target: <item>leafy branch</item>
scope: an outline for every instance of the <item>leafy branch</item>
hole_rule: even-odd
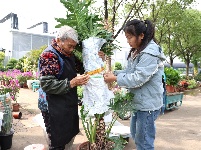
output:
[[[118,48],[118,46],[112,43],[114,41],[113,34],[104,28],[103,19],[98,15],[93,14],[89,12],[89,9],[88,9],[91,3],[91,0],[60,0],[61,3],[66,7],[67,11],[66,19],[62,18],[55,18],[57,22],[61,23],[59,24],[55,27],[60,27],[63,25],[68,25],[74,28],[78,33],[80,43],[81,42],[86,39],[90,37],[97,37],[102,38],[106,40],[106,43],[102,46],[101,50],[107,55],[109,56],[113,54],[112,50]],[[76,47],[76,51],[77,49],[80,53],[82,51],[82,47],[81,43]]]
[[[87,116],[88,113],[86,112],[84,112],[84,104],[81,108],[80,112],[81,114],[81,118],[83,126],[84,129],[86,134],[87,138],[91,144],[94,143],[95,143],[96,139],[96,134],[97,126],[100,120],[104,115],[105,114],[96,114],[95,117],[94,123],[92,122],[92,118]]]
[[[134,94],[130,92],[123,93],[122,91],[117,92],[115,93],[115,97],[114,98],[110,100],[110,106],[109,104],[110,109],[117,113],[120,116],[125,116],[127,112],[132,112],[132,114],[135,110],[135,106],[134,108],[133,103],[132,101],[134,96]]]

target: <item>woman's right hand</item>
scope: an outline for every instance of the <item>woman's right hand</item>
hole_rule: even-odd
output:
[[[84,75],[79,75],[74,78],[70,81],[70,85],[72,89],[73,87],[87,84],[89,79],[90,79],[90,76],[87,74],[82,74]]]

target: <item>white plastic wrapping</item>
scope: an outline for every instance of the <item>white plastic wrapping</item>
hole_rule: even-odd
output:
[[[100,72],[100,73],[92,75],[87,84],[88,85],[83,86],[83,104],[85,109],[88,113],[88,115],[93,116],[95,115],[93,114],[102,114],[109,110],[108,106],[111,98],[115,98],[113,92],[109,90],[107,85],[104,81],[103,74],[103,72]],[[104,63],[100,57],[99,58],[98,52],[101,48],[102,45],[106,42],[104,39],[95,37],[90,37],[90,38],[83,41],[83,48],[82,52],[83,56],[83,62],[84,68],[86,72],[92,71],[100,68],[103,67]]]
[[[102,45],[107,41],[104,39],[95,37],[91,37],[89,38],[84,40],[82,43],[83,51],[82,49],[83,63],[85,71],[86,72],[92,71],[100,68],[103,67],[104,63],[100,57],[98,55],[98,51],[101,49]]]

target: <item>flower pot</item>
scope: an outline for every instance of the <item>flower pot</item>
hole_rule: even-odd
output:
[[[172,85],[166,85],[166,90],[168,93],[172,93],[175,92],[175,87]]]
[[[19,103],[14,103],[13,106],[13,112],[18,112],[19,111],[19,107],[20,107]]]
[[[0,146],[1,150],[6,150],[11,148],[12,144],[12,140],[14,132],[12,131],[11,130],[10,134],[6,134],[4,135],[0,134]]]
[[[79,146],[78,144],[77,150],[90,150],[90,145],[89,141],[85,141],[87,142],[81,143]]]
[[[20,88],[23,88],[24,83],[19,83]]]
[[[13,112],[12,114],[15,119],[21,119],[22,115],[22,113],[20,112]]]
[[[28,88],[28,87],[27,83],[24,83],[23,86],[23,88]]]

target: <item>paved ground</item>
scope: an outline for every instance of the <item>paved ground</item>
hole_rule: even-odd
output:
[[[195,93],[190,91],[186,93],[189,94],[184,96],[182,106],[178,109],[170,111],[166,111],[165,114],[160,116],[156,122],[157,130],[155,145],[155,150],[201,150],[201,92],[201,88],[195,90]],[[27,145],[34,144],[38,143],[46,145],[46,141],[43,132],[43,130],[33,119],[36,115],[40,113],[39,109],[37,107],[37,92],[33,92],[32,90],[28,89],[21,89],[19,94],[18,101],[21,106],[20,110],[22,113],[22,118],[13,120],[13,124],[15,131],[13,138],[13,142],[11,150],[23,150]],[[74,149],[76,149],[77,145],[87,140],[85,135],[80,120],[80,126],[81,132],[76,138],[74,144],[75,144]],[[124,150],[134,150],[135,146],[133,141],[134,140],[130,139]],[[119,121],[123,124],[129,126],[129,120],[124,121]]]

